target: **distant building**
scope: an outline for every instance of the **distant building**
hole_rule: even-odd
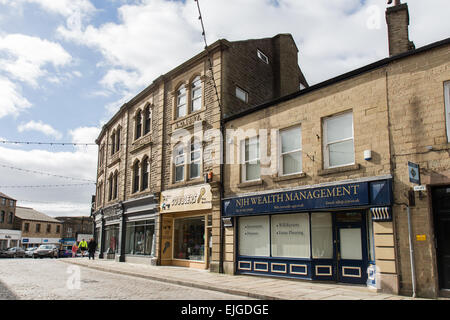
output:
[[[77,237],[85,235],[85,240],[88,237],[92,237],[94,229],[93,220],[91,217],[83,216],[76,217],[56,217],[62,224],[62,239],[73,239],[77,240]]]
[[[21,243],[24,248],[36,246],[43,244],[58,244],[62,234],[62,223],[58,220],[43,213],[37,211],[31,208],[16,206],[16,218],[14,224],[14,228],[22,231]]]
[[[5,249],[9,247],[16,247],[20,238],[20,232],[12,230],[14,226],[15,215],[16,205],[16,200],[0,192],[0,249]]]

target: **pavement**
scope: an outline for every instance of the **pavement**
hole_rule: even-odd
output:
[[[113,260],[101,259],[90,260],[85,256],[84,258],[75,258],[59,259],[59,261],[80,266],[117,274],[121,274],[191,287],[210,290],[264,300],[426,300],[423,299],[377,292],[365,286],[330,283],[319,283],[306,280],[288,279],[247,275],[232,275],[212,273],[207,270],[168,266],[155,266],[124,262],[117,262]]]

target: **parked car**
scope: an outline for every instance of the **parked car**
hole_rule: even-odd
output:
[[[72,257],[72,246],[70,245],[63,245],[59,251],[59,257]]]
[[[21,258],[25,257],[25,250],[19,247],[11,247],[13,248],[9,248],[0,252],[0,257],[8,257],[10,258],[23,257]]]
[[[34,251],[32,256],[36,259],[37,258],[49,257],[56,258],[58,257],[59,250],[57,246],[56,245],[46,244],[45,245],[41,245]]]
[[[29,258],[33,257],[33,252],[39,247],[30,247],[26,249],[25,252],[25,257],[29,257]]]

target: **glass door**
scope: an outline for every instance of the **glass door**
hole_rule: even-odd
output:
[[[367,258],[366,237],[365,216],[363,212],[346,212],[342,213],[337,213],[336,217],[337,257],[337,273],[339,282],[365,284],[367,280]]]

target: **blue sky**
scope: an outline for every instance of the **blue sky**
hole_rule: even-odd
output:
[[[0,0],[0,140],[93,143],[103,125],[120,107],[160,75],[167,72],[202,50],[203,42],[195,0],[178,1],[150,0]],[[315,0],[200,0],[209,44],[223,37],[231,41],[274,36],[278,33],[292,33],[299,49],[299,65],[311,85],[387,57],[387,33],[384,15],[387,0]],[[14,145],[0,143],[0,191],[19,200],[19,205],[29,206],[51,215],[88,215],[90,197],[95,190],[93,185],[62,188],[1,188],[7,186],[81,183],[76,181],[6,168],[5,165],[73,177],[95,180],[97,157],[97,147]],[[410,0],[410,37],[418,47],[449,37],[450,24],[447,14],[450,8],[449,0],[435,0],[431,1]]]

